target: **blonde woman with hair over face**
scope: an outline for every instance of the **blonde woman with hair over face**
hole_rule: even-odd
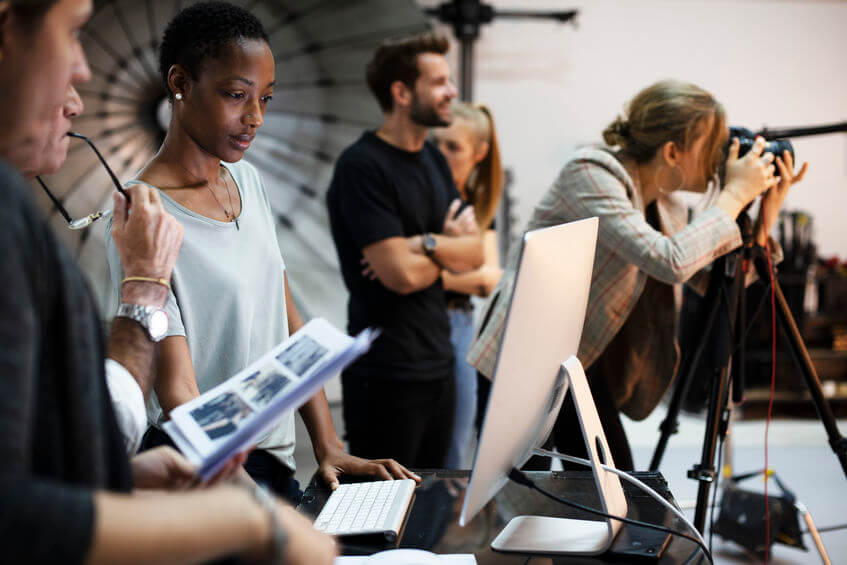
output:
[[[601,222],[584,329],[578,355],[586,371],[616,466],[623,469],[633,469],[632,455],[618,412],[638,421],[648,416],[662,398],[677,370],[679,353],[676,337],[677,316],[674,287],[690,281],[695,274],[716,259],[741,245],[741,235],[735,220],[747,205],[763,194],[754,233],[755,243],[764,247],[790,186],[803,178],[806,164],[795,175],[792,155],[763,153],[765,141],[758,137],[749,153],[739,158],[739,141],[733,138],[725,154],[728,132],[724,108],[710,93],[690,83],[666,79],[644,89],[631,100],[624,116],[620,116],[602,132],[606,146],[579,149],[570,159],[534,211],[526,229],[535,229],[597,216]],[[491,301],[489,321],[472,346],[467,359],[490,378],[515,277],[512,261]],[[559,452],[585,457],[585,447],[571,403],[566,399],[552,435]],[[687,209],[674,193],[680,190],[705,192],[722,164],[725,168],[724,186],[710,205],[688,223]],[[772,244],[777,260],[782,251]]]
[[[433,135],[450,168],[456,186],[463,200],[472,206],[479,229],[483,233],[484,263],[478,269],[458,275],[444,270],[442,277],[447,299],[455,361],[456,397],[454,426],[446,463],[446,468],[457,469],[462,467],[471,438],[477,411],[477,371],[464,359],[473,336],[473,310],[470,295],[486,297],[491,293],[502,275],[497,249],[496,234],[493,223],[501,198],[503,186],[503,174],[497,137],[491,112],[486,106],[456,102],[453,106],[453,121],[449,127],[433,130]]]

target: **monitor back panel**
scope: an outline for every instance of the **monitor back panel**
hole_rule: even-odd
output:
[[[552,417],[554,391],[561,364],[577,352],[585,319],[599,223],[596,217],[530,232],[524,235],[515,286],[508,312],[492,386],[470,484],[462,509],[462,524],[469,520],[504,486],[511,468],[524,464]]]

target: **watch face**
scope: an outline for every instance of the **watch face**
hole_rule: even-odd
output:
[[[167,314],[164,310],[159,309],[153,312],[148,319],[148,328],[151,338],[158,339],[162,337],[167,331],[169,327],[169,322]]]
[[[431,253],[435,250],[436,244],[436,240],[431,234],[427,233],[424,237],[423,242],[423,246],[426,253]]]

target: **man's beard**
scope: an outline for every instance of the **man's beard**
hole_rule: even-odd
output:
[[[415,124],[427,127],[445,127],[450,125],[451,121],[449,118],[446,119],[439,115],[435,107],[426,105],[420,102],[419,98],[415,95],[413,95],[412,103],[410,109],[410,120]]]

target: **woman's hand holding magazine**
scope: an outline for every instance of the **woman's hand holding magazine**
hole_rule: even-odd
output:
[[[297,409],[322,388],[325,381],[338,374],[347,366],[368,350],[379,331],[367,329],[353,339],[319,317],[309,322],[295,334],[227,381],[173,410],[164,428],[188,460],[199,468],[196,474],[205,482],[216,476],[222,468],[229,468],[233,458],[249,449],[288,412]]]

